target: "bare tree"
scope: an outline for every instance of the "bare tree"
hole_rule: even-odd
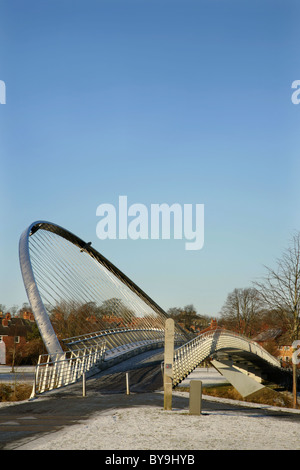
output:
[[[252,325],[256,322],[258,316],[262,308],[262,300],[257,289],[253,288],[235,288],[232,292],[228,294],[227,298],[221,310],[221,319],[227,324],[229,328],[237,329],[238,332],[242,334],[250,334]]]
[[[193,328],[204,329],[209,325],[210,317],[203,315],[199,315],[196,310],[193,304],[189,304],[182,308],[178,307],[174,307],[170,308],[167,312],[170,317],[174,319],[177,323],[181,323],[187,331],[193,331]]]
[[[255,285],[259,290],[262,297],[269,307],[277,311],[283,320],[286,326],[292,343],[299,339],[300,325],[300,320],[299,316],[300,312],[300,232],[294,235],[288,248],[283,253],[281,258],[277,260],[277,265],[275,269],[266,267],[267,273],[261,282],[256,282]],[[297,400],[296,396],[297,390],[297,365],[293,363],[293,385],[294,407],[297,407]]]

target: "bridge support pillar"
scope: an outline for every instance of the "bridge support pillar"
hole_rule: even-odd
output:
[[[244,365],[237,364],[233,365],[239,370],[250,377],[251,377],[258,382],[262,383],[264,379],[263,373],[260,369],[253,367],[248,366]]]
[[[265,387],[263,385],[245,373],[241,371],[241,369],[237,368],[232,365],[232,361],[222,361],[212,360],[211,363],[233,386],[244,398],[253,393]]]

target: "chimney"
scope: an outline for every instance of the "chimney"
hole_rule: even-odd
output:
[[[4,327],[8,327],[8,319],[7,318],[3,318],[2,321],[2,326]]]

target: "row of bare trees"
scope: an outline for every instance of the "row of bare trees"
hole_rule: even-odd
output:
[[[135,313],[124,304],[121,299],[115,298],[111,298],[104,301],[100,306],[93,302],[80,303],[75,301],[61,301],[54,307],[46,305],[52,324],[57,335],[61,339],[76,336],[90,332],[110,328],[125,327],[131,324],[135,318]],[[17,365],[33,364],[36,363],[40,354],[46,353],[45,347],[36,323],[32,322],[28,323],[26,329],[26,344],[23,340],[19,343],[13,342],[7,349],[7,360],[12,366]],[[9,334],[15,337],[19,336],[22,328],[22,335],[25,332],[22,320],[24,312],[32,312],[31,306],[25,302],[21,308],[16,307],[9,308],[12,320],[9,324]],[[0,312],[7,312],[6,307],[0,303]]]
[[[167,312],[169,316],[175,320],[175,321],[183,326],[185,330],[192,332],[206,328],[209,325],[210,317],[203,315],[198,314],[196,309],[193,304],[189,304],[182,308],[180,307],[174,307],[170,308]]]
[[[57,335],[61,338],[72,337],[98,330],[109,328],[123,327],[130,325],[136,316],[133,310],[129,309],[119,298],[111,298],[106,300],[99,306],[93,301],[84,303],[73,301],[60,301],[54,308],[50,307],[49,308],[51,322]]]

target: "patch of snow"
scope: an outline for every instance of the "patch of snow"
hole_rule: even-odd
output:
[[[300,449],[300,421],[292,421],[263,415],[254,410],[245,415],[240,412],[238,408],[229,411],[223,409],[204,412],[199,416],[191,416],[187,410],[180,410],[164,411],[160,406],[143,406],[99,412],[91,418],[53,433],[42,436],[18,447],[19,450],[169,450],[283,450]],[[187,396],[188,392],[173,392],[178,395]]]
[[[211,367],[209,368],[197,368],[185,379],[177,386],[180,387],[184,387],[189,386],[190,380],[195,380],[193,379],[201,380],[203,385],[203,386],[210,385],[219,385],[229,383],[217,370]]]

